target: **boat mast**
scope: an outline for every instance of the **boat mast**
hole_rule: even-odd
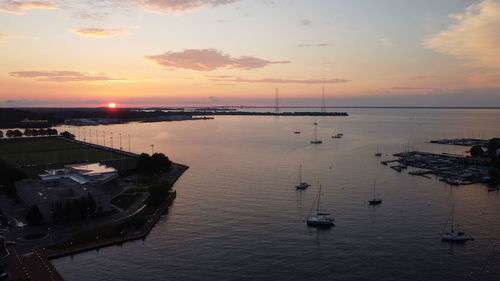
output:
[[[302,182],[301,177],[301,163],[299,163],[299,184]]]
[[[454,219],[454,202],[452,205],[452,211],[451,226],[451,232],[454,233],[454,227],[453,229]]]
[[[375,191],[376,185],[376,179],[374,180],[373,191],[373,199],[375,199],[375,197],[376,191],[375,193],[376,189]]]
[[[320,204],[321,190],[321,185],[320,185],[318,197],[317,208],[317,215],[319,215],[320,208]]]
[[[314,136],[314,140],[316,143],[317,139],[317,124],[315,121],[314,125],[315,127]]]

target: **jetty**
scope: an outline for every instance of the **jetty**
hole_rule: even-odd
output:
[[[466,146],[474,146],[476,145],[486,147],[487,143],[488,145],[489,140],[476,139],[472,138],[458,138],[454,139],[449,139],[435,140],[431,140],[430,143],[441,144],[449,145]]]

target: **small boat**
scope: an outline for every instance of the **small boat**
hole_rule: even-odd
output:
[[[380,205],[382,203],[382,199],[380,197],[376,197],[376,180],[374,180],[373,191],[373,197],[370,201],[369,199],[369,205]]]
[[[305,182],[302,182],[301,175],[301,164],[299,164],[299,175],[298,182],[296,186],[296,189],[301,190],[307,189],[307,188],[311,185]]]
[[[321,188],[321,185],[320,184],[319,192],[317,198],[316,215],[312,215],[308,216],[307,221],[307,226],[325,227],[329,227],[334,226],[334,220],[330,215],[329,213],[321,212],[320,209]]]
[[[334,135],[332,135],[332,138],[341,138],[345,135],[343,133],[339,132],[337,131],[339,130],[335,130],[334,133]]]
[[[450,232],[449,232],[442,234],[442,241],[447,242],[465,242],[468,240],[474,240],[473,237],[465,235],[465,233],[463,232],[455,232],[454,225],[453,227],[454,221],[454,203],[452,206],[452,210],[451,227]]]
[[[312,139],[310,143],[313,144],[321,144],[323,143],[322,140],[318,140],[317,137],[317,124],[316,121],[314,124],[315,128],[314,133],[314,137],[313,141]]]
[[[294,131],[294,134],[301,134],[301,131]]]
[[[376,157],[378,157],[382,156],[382,153],[379,152],[379,147],[377,144],[377,152],[373,155]]]

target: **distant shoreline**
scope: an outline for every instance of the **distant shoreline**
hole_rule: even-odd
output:
[[[327,106],[323,108],[332,109],[337,108],[358,109],[356,108],[365,109],[500,109],[500,107],[475,107],[453,106],[435,106],[437,107],[429,106]],[[4,107],[0,106],[0,109],[39,110],[48,110],[52,109],[67,110],[71,110],[80,109],[82,110],[103,108],[101,107]],[[147,106],[143,107],[121,107],[124,109],[157,109],[170,110],[182,108],[199,108],[199,106],[166,107],[154,107]],[[250,109],[259,109],[257,108],[273,109],[276,107],[272,106],[235,106],[235,108]],[[293,108],[314,108],[321,109],[321,106],[281,106],[280,109]],[[218,105],[213,107],[219,107]]]

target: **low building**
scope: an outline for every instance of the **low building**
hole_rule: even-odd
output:
[[[112,184],[118,177],[117,171],[113,168],[96,163],[84,164],[68,165],[63,168],[59,169],[46,170],[45,173],[40,175],[40,180],[34,179],[25,179],[16,183],[17,194],[21,201],[28,207],[36,205],[42,214],[44,221],[48,221],[52,218],[52,214],[55,204],[59,204],[63,205],[72,200],[77,200],[89,194],[94,198],[97,212],[106,212],[112,210],[111,199],[116,193],[116,184]]]

